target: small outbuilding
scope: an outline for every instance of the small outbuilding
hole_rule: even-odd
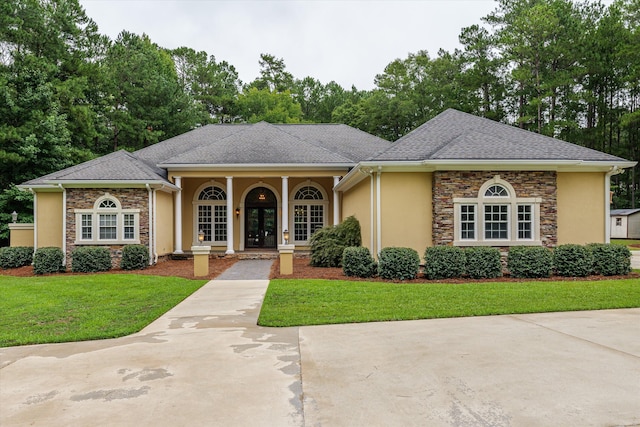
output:
[[[611,225],[611,238],[632,239],[640,239],[640,209],[615,209],[610,211]]]

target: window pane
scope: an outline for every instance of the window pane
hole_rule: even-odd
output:
[[[117,208],[116,202],[110,199],[105,199],[100,203],[99,208],[108,209],[112,209]]]
[[[314,232],[323,227],[324,223],[324,210],[324,206],[320,205],[309,205],[310,213],[310,228],[309,232],[312,236]]]
[[[294,241],[306,241],[308,238],[308,206],[304,205],[294,205]]]
[[[475,205],[463,205],[460,207],[461,209],[460,227],[461,231],[461,239],[475,239]]]
[[[211,228],[212,220],[212,206],[208,205],[204,205],[198,206],[198,228],[195,232],[199,232],[201,229],[204,233],[204,241],[211,241],[212,235],[212,226]]]
[[[493,185],[487,189],[485,193],[485,197],[509,197],[509,193],[508,192],[505,188],[500,185]]]
[[[99,214],[99,240],[117,240],[117,214]]]
[[[532,228],[533,219],[532,212],[532,205],[518,205],[518,239],[533,239]]]
[[[92,215],[90,214],[83,214],[81,217],[81,239],[84,240],[92,240],[93,237],[92,232]]]
[[[135,216],[132,214],[123,214],[123,239],[127,240],[131,240],[135,239]]]
[[[227,241],[227,223],[226,206],[222,205],[215,205],[214,208],[214,237],[217,242],[223,241]]]
[[[485,239],[493,239],[504,240],[508,239],[508,205],[485,205],[484,209],[485,211],[484,221],[485,231]]]

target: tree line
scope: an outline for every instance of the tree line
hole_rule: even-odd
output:
[[[254,81],[242,83],[234,66],[206,52],[186,47],[170,50],[157,45],[146,35],[123,31],[113,40],[103,34],[76,0],[4,0],[0,7],[0,223],[7,223],[14,209],[27,221],[31,207],[30,196],[15,189],[16,184],[119,149],[136,150],[206,124],[268,121],[274,123],[344,123],[393,141],[450,107],[633,160],[640,160],[640,0],[618,0],[606,7],[598,2],[573,2],[569,0],[497,0],[495,10],[475,25],[460,29],[460,49],[432,54],[423,50],[392,61],[375,78],[375,89],[344,88],[332,81],[326,84],[311,76],[297,78],[287,71],[284,59],[265,53],[259,57],[260,72]],[[638,167],[613,179],[614,207],[638,207]]]

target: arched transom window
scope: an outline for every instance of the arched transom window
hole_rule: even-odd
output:
[[[487,245],[499,246],[522,245],[540,245],[540,222],[539,215],[541,198],[525,198],[517,197],[515,190],[510,184],[497,176],[481,185],[477,198],[454,198],[454,244],[462,246]]]
[[[74,212],[76,216],[76,244],[128,244],[139,243],[139,209],[123,209],[121,204],[118,198],[106,192],[105,195],[97,199],[94,204],[93,209],[75,209]]]
[[[293,242],[299,244],[306,244],[313,233],[326,225],[326,213],[328,202],[319,187],[314,184],[308,183],[296,188],[293,199],[293,220],[294,224]]]
[[[194,222],[195,228],[193,235],[196,241],[199,231],[204,232],[204,243],[212,245],[221,244],[225,244],[227,239],[227,222],[226,203],[227,197],[224,188],[216,184],[208,184],[196,191],[194,203],[194,212],[195,218]]]

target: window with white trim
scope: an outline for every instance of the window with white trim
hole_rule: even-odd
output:
[[[195,218],[194,223],[195,227],[194,234],[194,245],[197,241],[198,232],[202,230],[204,234],[204,243],[211,245],[221,245],[226,244],[227,238],[227,209],[226,211],[227,196],[224,188],[216,184],[208,184],[203,188],[196,192],[196,197],[194,201],[194,212]]]
[[[326,213],[328,202],[319,187],[314,184],[308,183],[298,188],[295,192],[293,199],[293,242],[299,244],[306,244],[313,233],[319,229],[323,228],[326,223]]]
[[[123,209],[119,199],[107,193],[95,201],[93,209],[75,209],[74,212],[76,216],[76,239],[75,244],[136,244],[140,243],[139,236],[139,209]]]
[[[517,197],[515,190],[510,184],[497,176],[481,185],[477,198],[454,198],[454,245],[465,246],[491,245],[498,246],[525,245],[540,245],[540,210],[541,198],[525,198]]]

